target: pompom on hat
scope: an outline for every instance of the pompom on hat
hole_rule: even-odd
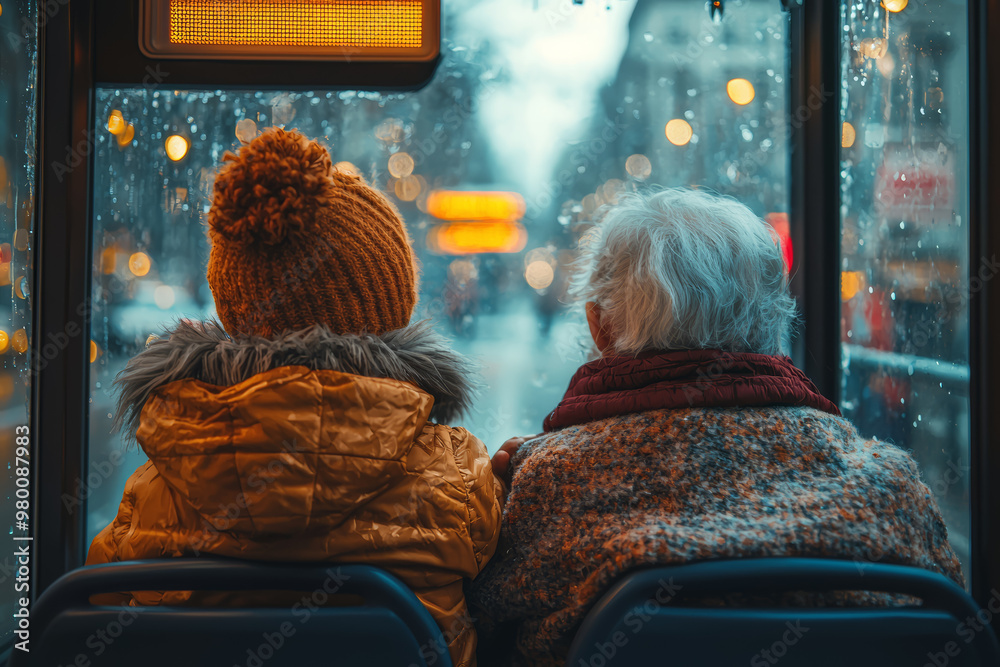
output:
[[[361,177],[335,169],[326,148],[296,132],[270,128],[234,153],[227,153],[215,181],[213,203],[207,216],[211,246],[207,275],[220,319],[227,332],[271,337],[289,330],[298,330],[323,323],[335,333],[380,334],[407,326],[417,301],[416,263],[404,223],[395,208],[381,193],[365,184]]]

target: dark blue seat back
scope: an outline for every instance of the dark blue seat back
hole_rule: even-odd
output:
[[[31,653],[13,652],[9,665],[67,665],[169,667],[308,667],[313,666],[448,667],[452,664],[441,632],[424,606],[402,582],[382,569],[360,565],[300,564],[270,564],[205,558],[129,562],[80,568],[63,576],[44,592],[32,609]],[[89,597],[108,592],[161,590],[242,591],[283,591],[282,600],[293,599],[292,605],[247,608],[192,606],[125,607],[90,604]],[[350,602],[351,606],[323,606],[333,595]]]
[[[821,559],[779,558],[710,561],[681,566],[645,569],[623,577],[589,612],[575,638],[566,664],[570,667],[714,666],[785,667],[980,667],[1000,665],[1000,649],[993,631],[976,619],[979,608],[966,592],[942,575],[912,567]],[[760,608],[683,606],[689,596],[717,596],[730,593],[763,594],[790,591],[875,591],[911,595],[924,601],[921,607],[782,607]]]

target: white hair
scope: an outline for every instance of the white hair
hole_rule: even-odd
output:
[[[602,325],[612,337],[617,354],[637,354],[646,350],[707,349],[780,355],[795,316],[795,303],[789,292],[782,253],[771,227],[744,205],[730,198],[685,187],[654,192],[623,195],[581,244],[580,269],[573,286],[573,295],[579,300],[596,302],[602,313]]]

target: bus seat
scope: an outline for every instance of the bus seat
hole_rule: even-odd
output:
[[[386,571],[371,566],[303,563],[266,563],[210,558],[181,558],[107,564],[85,567],[67,573],[46,589],[32,609],[30,653],[14,650],[9,666],[142,665],[146,667],[262,667],[352,665],[371,667],[452,667],[446,643],[431,615],[407,586]],[[271,607],[175,606],[126,607],[92,604],[91,596],[122,591],[156,591],[161,590],[229,591],[288,591],[292,604]],[[355,606],[322,606],[330,595],[349,596]]]
[[[570,648],[568,667],[656,666],[771,667],[825,667],[964,667],[1000,665],[1000,648],[992,630],[975,618],[980,610],[969,594],[942,575],[914,567],[839,560],[795,558],[770,558],[709,561],[686,565],[645,569],[624,576],[603,596],[585,618]],[[757,594],[790,591],[832,591],[836,590],[897,593],[921,598],[922,606],[896,607],[684,607],[687,596],[710,596],[731,593]]]

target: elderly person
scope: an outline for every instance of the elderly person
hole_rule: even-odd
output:
[[[582,270],[574,291],[585,302],[590,331],[602,356],[577,370],[561,403],[547,417],[541,437],[512,440],[494,459],[495,470],[513,467],[512,488],[504,514],[497,556],[473,585],[472,598],[484,630],[493,633],[495,650],[511,644],[517,653],[501,662],[537,665],[562,664],[573,634],[592,604],[623,574],[638,567],[737,557],[822,557],[907,564],[943,573],[960,584],[964,581],[938,508],[909,454],[891,444],[864,438],[782,353],[795,312],[780,251],[769,227],[737,201],[698,191],[677,189],[623,197],[607,214],[582,252]]]

